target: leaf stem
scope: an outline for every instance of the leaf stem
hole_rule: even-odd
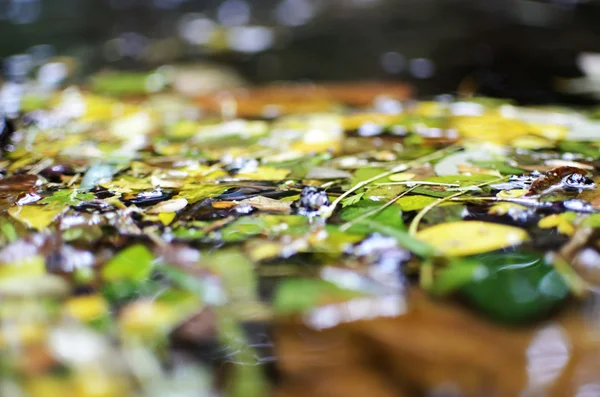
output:
[[[412,191],[420,185],[416,185],[409,188],[408,190],[404,191],[378,208],[372,210],[360,215],[360,216],[341,225],[339,229],[341,231],[345,231],[355,224],[376,214],[380,212],[394,203],[399,199]]]
[[[323,208],[321,215],[323,219],[329,218],[342,200],[361,188],[379,179],[384,178],[392,174],[405,171],[415,166],[438,158],[448,153],[459,149],[459,145],[451,145],[442,149],[404,164],[399,164],[388,170],[364,181],[359,182],[348,190],[335,200],[328,206]]]
[[[414,236],[417,234],[419,225],[420,222],[429,211],[443,203],[449,201],[453,200],[455,198],[467,193],[469,190],[465,190],[456,193],[450,196],[443,198],[437,200],[423,208],[415,217],[412,221],[408,229],[409,235]],[[495,180],[488,181],[474,186],[472,186],[477,188],[485,186],[489,184],[498,182],[502,180],[506,179],[506,177],[502,177]]]

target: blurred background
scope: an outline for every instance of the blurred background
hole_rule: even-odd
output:
[[[228,65],[253,84],[279,80],[337,81],[360,80],[389,80],[408,81],[416,86],[421,97],[460,90],[472,90],[485,95],[514,98],[523,103],[566,103],[587,104],[595,102],[592,85],[580,84],[574,89],[568,82],[583,75],[581,53],[600,51],[600,41],[595,38],[600,32],[600,1],[591,0],[231,0],[0,0],[0,55],[3,59],[5,77],[10,80],[58,55],[78,59],[77,78],[105,68],[130,69],[152,69],[165,64],[207,61]]]

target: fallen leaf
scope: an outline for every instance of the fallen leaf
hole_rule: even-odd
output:
[[[67,207],[51,205],[53,206],[25,205],[27,206],[14,206],[8,209],[8,213],[15,219],[21,222],[28,227],[38,230],[46,229]]]
[[[239,204],[247,204],[261,211],[274,212],[285,214],[289,214],[291,211],[291,202],[281,201],[262,196],[256,196],[251,198],[240,201]]]
[[[148,209],[147,213],[150,214],[169,213],[178,211],[186,207],[188,203],[185,198],[177,198],[179,199],[174,199],[161,202]]]
[[[527,232],[521,228],[493,223],[477,221],[462,221],[441,224],[422,230],[417,233],[417,238],[435,247],[444,254],[450,256],[462,256],[483,253],[519,244],[529,239]]]

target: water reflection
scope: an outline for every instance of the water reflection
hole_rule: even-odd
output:
[[[549,386],[558,378],[569,361],[570,357],[570,345],[567,335],[560,325],[553,324],[538,331],[534,337],[526,351],[527,361],[526,369],[529,380],[528,386],[524,396],[530,396],[539,395],[540,390],[544,390]]]
[[[369,320],[380,317],[395,317],[401,315],[406,312],[406,303],[403,296],[393,296],[357,298],[342,303],[326,305],[313,310],[303,318],[308,327],[318,330],[332,328],[341,324],[362,320]]]

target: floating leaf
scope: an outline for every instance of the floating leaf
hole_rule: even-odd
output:
[[[175,196],[174,199],[178,199],[183,198],[187,200],[189,204],[193,204],[197,202],[206,198],[210,198],[218,196],[226,191],[230,187],[224,185],[205,183],[200,185],[192,184],[186,184],[182,190],[180,191],[179,195]]]
[[[404,212],[416,211],[422,209],[438,200],[437,198],[428,196],[420,195],[408,195],[399,199],[396,204],[400,206]],[[449,202],[445,202],[441,204],[441,206],[448,205],[456,205],[456,203]]]
[[[568,296],[569,289],[566,283],[552,265],[546,261],[543,254],[524,252],[516,252],[480,255],[470,259],[480,263],[487,270],[479,272],[479,276],[462,288],[462,292],[472,304],[488,315],[498,320],[508,322],[529,322],[544,316]]]
[[[453,259],[437,273],[430,291],[431,292],[437,295],[445,295],[453,292],[474,281],[488,276],[488,269],[478,261],[468,258]]]
[[[420,231],[416,234],[418,239],[435,247],[444,254],[450,256],[461,256],[472,255],[492,251],[511,246],[516,245],[528,240],[528,235],[526,231],[521,228],[493,223],[477,221],[464,221],[460,222],[453,222],[440,224]]]
[[[120,280],[138,282],[143,281],[149,277],[153,267],[154,257],[150,251],[144,246],[139,244],[128,247],[117,253],[102,269],[102,275],[105,280],[110,282]]]
[[[366,181],[381,174],[386,172],[387,170],[380,168],[361,168],[356,170],[353,178],[350,184],[353,186],[361,182]],[[372,182],[372,184],[387,182],[391,182],[388,177],[383,177]]]
[[[384,209],[369,217],[370,220],[381,224],[387,226],[404,230],[404,223],[402,217],[402,212],[400,208],[394,204]],[[358,203],[343,209],[340,213],[341,219],[345,221],[352,221],[368,213],[381,207],[381,203],[376,202],[369,200],[363,200]],[[373,231],[368,226],[360,222],[351,227],[349,231],[357,233],[362,233],[367,234]]]
[[[44,206],[36,205],[26,205],[24,206],[14,206],[9,208],[8,212],[12,217],[21,222],[28,227],[38,230],[42,230],[48,227],[66,208],[62,206],[48,205]]]
[[[64,189],[55,192],[51,195],[41,200],[40,203],[44,204],[48,204],[57,202],[64,205],[71,205],[75,206],[79,204],[83,201],[89,200],[93,200],[96,196],[92,193],[82,193],[75,190],[68,189]]]
[[[226,242],[236,242],[243,241],[251,237],[263,234],[273,236],[284,233],[294,235],[300,235],[305,233],[308,229],[308,220],[306,217],[297,215],[263,215],[254,217],[242,217],[229,224],[220,230],[220,238]]]
[[[287,169],[277,168],[262,166],[253,171],[236,174],[235,177],[236,179],[257,180],[266,180],[279,181],[285,179],[289,175],[291,171]]]

